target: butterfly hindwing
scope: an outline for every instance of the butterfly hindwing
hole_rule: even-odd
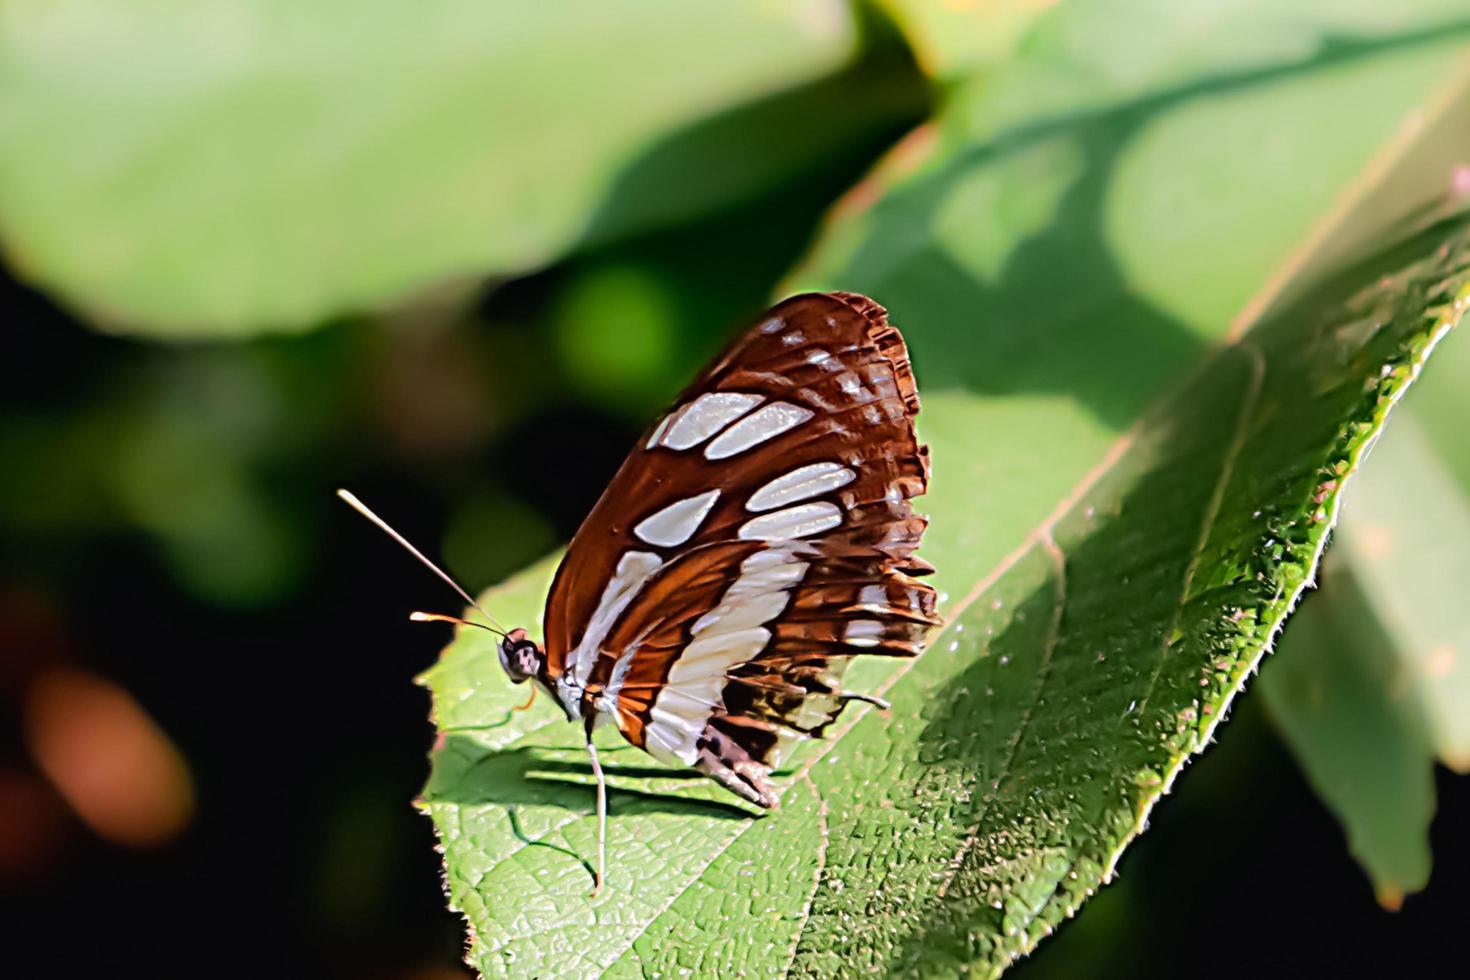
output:
[[[774,805],[767,778],[781,744],[792,735],[818,734],[846,703],[840,684],[843,667],[857,653],[916,656],[925,630],[935,623],[933,590],[915,578],[931,569],[914,555],[926,524],[908,502],[926,489],[929,460],[912,427],[919,401],[903,341],[880,307],[864,297],[841,293],[800,295],[777,306],[719,355],[640,441],[574,539],[553,584],[546,615],[547,679],[570,715],[607,716],[635,744],[666,760],[696,766],[755,803]]]

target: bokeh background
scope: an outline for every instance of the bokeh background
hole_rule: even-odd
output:
[[[113,972],[420,978],[461,976],[462,924],[444,909],[430,823],[409,806],[426,776],[427,695],[411,682],[447,637],[406,620],[409,609],[455,609],[455,597],[331,496],[347,485],[476,589],[515,571],[568,539],[640,429],[727,335],[761,310],[818,234],[827,211],[947,97],[958,76],[999,71],[1050,3],[665,5],[646,15],[592,2],[537,13],[519,5],[447,5],[439,12],[386,3],[95,3],[0,3],[0,298],[9,340],[0,388],[0,695],[7,741],[0,757],[0,873],[7,933],[0,971],[21,977]],[[1468,912],[1470,785],[1426,760],[1434,871],[1418,895],[1386,895],[1352,859],[1341,825],[1296,763],[1263,695],[1251,695],[1121,864],[1120,878],[1017,976],[1266,975],[1397,973],[1430,964]],[[1470,485],[1457,429],[1462,391],[1449,370],[1413,399],[1456,487]],[[1470,363],[1470,337],[1451,336],[1444,357]]]

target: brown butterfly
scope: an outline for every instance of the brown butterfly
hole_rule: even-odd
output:
[[[519,629],[497,632],[500,663],[514,683],[532,680],[553,696],[571,721],[582,721],[598,787],[599,855],[596,888],[605,872],[606,788],[591,733],[598,724],[615,724],[628,741],[668,764],[694,767],[753,804],[773,809],[779,802],[769,776],[782,748],[793,738],[819,736],[849,701],[882,701],[842,690],[841,675],[854,655],[916,656],[927,630],[937,624],[934,589],[916,579],[934,569],[914,554],[927,523],[909,503],[925,491],[929,470],[927,447],[918,445],[913,425],[920,403],[905,344],[879,304],[855,293],[802,294],[777,305],[721,352],[638,442],[574,537],[554,579],[544,616],[544,648]],[[488,619],[473,598],[344,490],[341,495],[442,576]],[[417,613],[415,619],[457,619]]]

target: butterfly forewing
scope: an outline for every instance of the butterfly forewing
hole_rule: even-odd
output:
[[[800,295],[777,306],[719,355],[635,447],[574,539],[554,581],[546,612],[547,680],[570,715],[613,719],[631,742],[668,761],[697,766],[751,801],[775,805],[766,778],[779,746],[791,735],[818,733],[842,708],[841,671],[857,653],[914,656],[934,617],[934,591],[913,577],[931,569],[914,555],[926,523],[908,502],[925,490],[929,465],[912,427],[919,401],[903,341],[878,304],[850,293]]]

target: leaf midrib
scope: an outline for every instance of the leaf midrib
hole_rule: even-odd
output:
[[[1252,383],[1246,394],[1236,421],[1236,430],[1223,458],[1220,471],[1202,522],[1193,553],[1186,569],[1174,616],[1166,631],[1155,669],[1139,703],[1138,711],[1141,717],[1162,672],[1170,641],[1177,628],[1189,599],[1189,592],[1209,538],[1218,520],[1225,492],[1245,442],[1245,434],[1263,388],[1266,366],[1264,353],[1253,343],[1242,341],[1218,351],[1206,364],[1221,360],[1233,349],[1246,350],[1252,357]],[[1080,863],[1081,849],[1074,849],[1052,892],[1042,904],[1025,916],[1018,932],[1025,936],[1034,922],[1057,901],[1058,892]],[[1143,807],[1130,831],[1113,850],[1116,858],[1140,832],[1153,807],[1165,793],[1161,791]],[[1193,752],[1192,748],[1180,756],[1164,779],[1166,788]]]

